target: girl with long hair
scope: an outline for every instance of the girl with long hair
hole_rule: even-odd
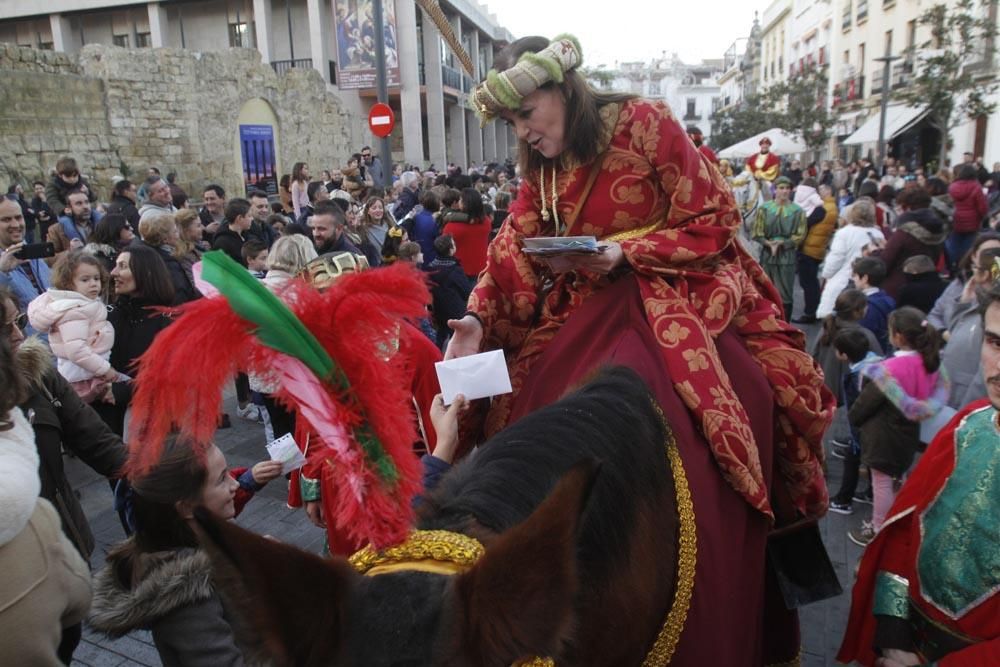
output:
[[[197,507],[222,520],[233,519],[257,490],[280,474],[283,465],[277,461],[258,462],[253,468],[228,470],[225,456],[214,444],[200,457],[190,441],[177,436],[166,444],[162,458],[149,472],[133,478],[130,489],[121,492],[133,535],[110,551],[105,568],[94,579],[95,595],[90,614],[90,626],[115,638],[139,628],[150,629],[164,667],[233,664],[244,664],[243,651],[234,637],[230,610],[215,589],[207,555],[201,550],[189,524]]]
[[[891,312],[889,319],[890,339],[896,351],[892,358],[870,366],[862,373],[863,389],[849,412],[849,420],[861,436],[861,462],[870,468],[874,499],[872,521],[863,523],[861,529],[849,532],[849,539],[864,547],[881,528],[902,481],[921,445],[919,422],[935,415],[947,401],[949,390],[947,375],[941,366],[940,350],[943,342],[940,332],[927,322],[925,314],[913,307],[904,307]]]

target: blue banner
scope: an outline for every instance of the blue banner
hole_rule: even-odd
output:
[[[245,191],[261,190],[270,195],[278,195],[278,176],[276,172],[276,161],[274,135],[274,128],[270,125],[248,125],[240,124],[239,128],[243,171]]]

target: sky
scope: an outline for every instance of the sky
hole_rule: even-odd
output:
[[[561,33],[571,33],[581,41],[585,67],[614,66],[615,62],[644,61],[675,52],[689,65],[705,59],[721,59],[725,51],[736,39],[748,37],[756,10],[762,13],[769,4],[768,0],[683,0],[679,2],[664,2],[660,0],[604,0],[600,2],[553,0],[480,0],[497,18],[500,25],[508,29],[515,38],[531,35],[541,35],[551,38]]]

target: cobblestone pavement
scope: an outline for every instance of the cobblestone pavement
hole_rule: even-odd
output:
[[[852,517],[830,513],[820,523],[823,537],[845,593],[835,598],[800,609],[802,636],[802,666],[817,667],[836,664],[834,658],[846,622],[853,571],[862,550],[847,539],[846,532],[870,515],[870,505],[856,505]],[[309,523],[303,512],[289,509],[285,503],[285,482],[279,479],[271,483],[249,503],[236,523],[248,529],[271,535],[284,542],[318,553],[323,547],[323,533]],[[92,526],[98,546],[92,558],[92,566],[96,569],[102,567],[106,550],[124,537],[118,518],[111,508],[111,494],[107,483],[78,460],[69,458],[67,466],[73,486],[80,491],[84,508]],[[117,640],[111,640],[85,628],[83,641],[76,652],[73,664],[81,667],[144,666],[159,666],[160,662],[149,632],[136,632]],[[217,444],[226,455],[230,466],[247,466],[265,458],[263,426],[235,418],[235,408],[231,395],[226,398],[226,408],[232,418],[232,428],[217,431]],[[835,492],[840,478],[840,460],[827,455],[828,484]],[[846,423],[840,413],[827,438],[846,432]],[[807,327],[811,339],[817,334],[818,326]]]

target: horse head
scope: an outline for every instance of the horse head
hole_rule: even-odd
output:
[[[372,665],[401,667],[485,665],[507,666],[528,657],[556,655],[574,628],[574,602],[578,592],[577,540],[580,522],[599,471],[599,464],[585,459],[565,473],[545,500],[522,522],[490,538],[483,554],[469,569],[453,576],[422,571],[394,571],[370,577],[360,575],[345,558],[322,558],[257,535],[199,510],[191,524],[213,564],[216,582],[230,609],[240,616],[239,639],[281,665],[311,666]]]

